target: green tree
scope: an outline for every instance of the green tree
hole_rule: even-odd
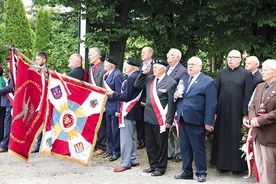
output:
[[[5,8],[5,16],[6,14],[5,23],[6,31],[5,38],[5,42],[6,44],[10,44],[16,47],[24,54],[29,58],[31,58],[32,54],[32,48],[31,31],[30,26],[25,10],[22,0],[7,0],[7,2]]]
[[[50,15],[48,10],[41,7],[38,11],[36,15],[36,24],[35,35],[34,48],[34,52],[45,51],[43,52],[49,53],[50,49],[51,33],[52,27],[50,19]],[[48,53],[48,57],[50,57],[49,55]]]

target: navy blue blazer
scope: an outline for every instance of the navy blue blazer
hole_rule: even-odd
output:
[[[124,80],[125,80],[123,75],[121,71],[117,68],[116,67],[108,77],[107,76],[106,82],[112,90],[118,93],[122,92],[121,91],[121,87]],[[106,103],[106,114],[109,115],[115,115],[115,112],[120,112],[120,102],[115,99],[109,96],[108,95],[108,99]]]
[[[130,101],[134,99],[140,94],[141,91],[142,90],[134,87],[134,83],[137,78],[139,74],[139,70],[137,70],[130,74],[125,82],[123,83],[122,88],[122,93],[113,92],[113,98],[118,100],[126,102]],[[133,120],[138,120],[142,118],[141,107],[141,98],[133,107],[130,111],[125,117],[126,119]]]
[[[217,95],[216,82],[210,77],[202,73],[201,73],[196,80],[190,87],[189,91],[184,93],[182,98],[178,98],[177,103],[177,115],[179,122],[182,115],[185,122],[196,125],[201,125],[205,124],[209,125],[213,125],[214,117],[217,107]],[[184,86],[188,81],[190,76],[183,76]],[[186,91],[187,87],[183,90]]]
[[[78,67],[77,67],[71,70],[68,74],[68,76],[75,78],[75,79],[84,80],[84,76],[88,74],[85,74],[85,70],[80,66]]]
[[[173,78],[178,83],[180,79],[181,78],[185,76],[186,75],[188,75],[186,67],[185,67],[179,62],[172,71],[169,76]],[[171,66],[167,66],[166,72],[168,72],[168,71],[170,67]]]
[[[12,93],[14,92],[14,88],[13,87],[11,78],[9,78],[7,82],[8,85],[7,85],[3,88],[0,89],[1,101],[1,106],[3,107],[7,107],[12,106],[9,100],[6,95],[7,94],[12,92]]]

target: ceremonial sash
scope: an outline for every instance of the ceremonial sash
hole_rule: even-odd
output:
[[[90,80],[91,84],[96,85],[93,75],[93,72],[91,67],[90,72],[90,76],[91,82]]]
[[[106,78],[107,73],[103,75],[103,87],[109,90],[112,90],[106,82],[105,76]]]
[[[165,132],[166,130],[165,122],[167,114],[168,109],[168,105],[167,104],[164,110],[161,104],[160,100],[157,94],[156,86],[156,82],[157,78],[155,77],[150,86],[150,91],[152,91],[152,93],[150,93],[150,99],[152,106],[152,107],[154,111],[160,127],[160,133]]]
[[[123,102],[121,101],[120,103],[121,105],[119,119],[119,128],[124,127],[125,127],[124,118],[136,104],[140,99],[142,92],[142,90],[137,96],[136,98],[132,99],[132,100],[127,102]]]
[[[253,128],[249,123],[248,121],[243,121],[243,127],[247,129],[249,129],[247,139],[245,144],[245,148],[242,148],[242,151],[244,151],[246,155],[246,158],[248,170],[248,175],[244,178],[247,178],[251,176],[252,175],[252,171],[253,161],[254,163],[254,168],[256,180],[257,181],[259,182],[259,174],[258,169],[256,163],[256,156],[255,144],[253,144],[253,151],[252,148],[251,149],[250,145],[252,142],[252,132]]]

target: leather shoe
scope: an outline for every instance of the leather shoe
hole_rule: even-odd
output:
[[[131,167],[136,167],[140,165],[139,163],[131,163]]]
[[[121,156],[112,155],[112,157],[108,160],[111,162],[116,160]]]
[[[174,156],[172,160],[172,162],[174,162],[179,163],[182,159],[178,156]]]
[[[103,154],[102,157],[103,158],[109,157],[113,155],[112,154],[108,152],[107,152]]]
[[[101,155],[105,153],[105,151],[98,149],[95,151],[95,155]]]
[[[129,169],[131,169],[131,167],[123,167],[119,166],[115,168],[114,167],[114,172],[121,172],[125,171]]]
[[[145,169],[142,171],[145,173],[152,173],[156,170],[154,169],[150,167],[151,168]]]
[[[176,179],[193,179],[193,175],[187,175],[183,173],[182,173],[178,175],[175,175],[174,178]]]
[[[199,175],[198,178],[198,182],[205,182],[206,180],[206,176],[204,175]]]
[[[31,151],[31,153],[35,153],[39,152],[39,148],[35,148],[35,149]]]
[[[9,149],[0,148],[0,153],[7,152],[8,150]]]
[[[151,176],[161,176],[163,174],[158,171],[155,171],[151,173]]]

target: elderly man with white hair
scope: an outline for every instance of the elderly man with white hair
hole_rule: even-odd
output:
[[[146,173],[151,173],[151,176],[160,176],[164,174],[166,170],[167,166],[168,148],[168,135],[169,129],[172,125],[175,112],[176,108],[173,95],[177,84],[174,79],[173,79],[166,74],[166,66],[168,65],[166,61],[159,59],[153,59],[153,75],[147,75],[151,70],[151,66],[148,67],[140,73],[134,84],[134,87],[144,89],[146,90],[146,99],[144,115],[145,126],[146,148],[150,167],[142,171]]]
[[[253,138],[255,145],[256,151],[254,156],[256,159],[257,167],[259,172],[260,180],[261,184],[276,184],[276,138],[275,134],[276,130],[276,107],[275,109],[276,101],[276,60],[272,59],[268,59],[262,63],[262,77],[265,82],[262,83],[257,86],[254,93],[249,111],[249,116],[250,124],[254,127],[252,132]]]

